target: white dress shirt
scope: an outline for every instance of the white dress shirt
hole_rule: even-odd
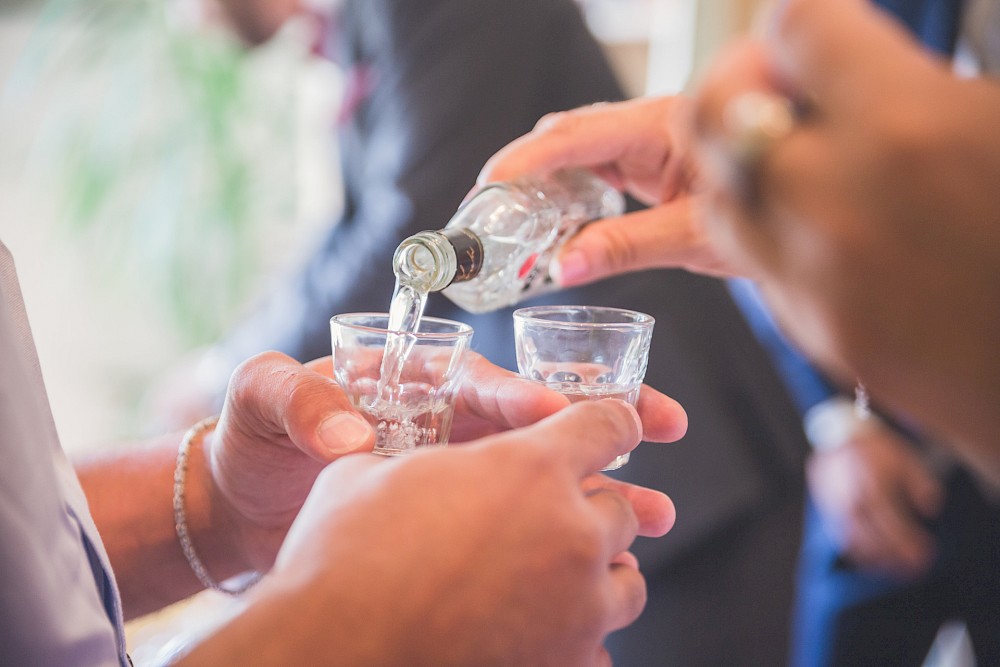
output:
[[[59,444],[10,251],[0,242],[0,457],[0,655],[0,664],[13,666],[92,667],[127,667],[120,600],[107,557],[76,475]]]

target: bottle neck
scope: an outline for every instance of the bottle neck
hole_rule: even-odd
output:
[[[423,292],[441,291],[454,282],[463,282],[475,278],[482,269],[484,255],[482,242],[477,235],[465,229],[446,230],[421,232],[406,239],[398,246],[393,258],[393,270],[399,283]]]
[[[457,229],[447,230],[441,232],[451,246],[455,257],[455,271],[451,282],[465,282],[473,279],[478,276],[483,267],[484,261],[484,245],[479,236],[467,229]]]

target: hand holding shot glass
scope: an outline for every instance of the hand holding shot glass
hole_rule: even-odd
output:
[[[514,326],[517,363],[520,374],[562,394],[573,401],[619,398],[636,406],[646,369],[654,320],[651,316],[639,312],[615,308],[584,306],[537,306],[514,311]],[[603,470],[614,470],[625,464],[630,456],[626,454],[616,458]]]
[[[367,418],[377,432],[374,453],[386,455],[403,454],[421,446],[447,445],[455,409],[455,401],[467,360],[467,353],[473,332],[472,328],[462,323],[431,317],[422,318],[418,330],[413,333],[395,332],[388,329],[388,313],[353,313],[334,316],[331,320],[334,376],[355,408]]]

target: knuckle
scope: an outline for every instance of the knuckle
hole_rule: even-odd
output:
[[[534,127],[534,131],[541,133],[551,131],[565,121],[565,117],[569,112],[563,111],[558,112],[553,112],[543,115],[536,123]]]
[[[556,134],[572,134],[580,123],[582,110],[578,110],[560,111],[549,113],[541,117],[535,126],[534,130],[536,133],[549,135]]]
[[[596,524],[579,521],[568,531],[569,535],[565,541],[567,561],[578,567],[588,569],[597,564],[602,565],[604,553],[601,532]]]
[[[598,401],[588,404],[595,406],[595,416],[599,432],[606,438],[633,438],[637,441],[641,435],[641,431],[625,403],[621,401]]]
[[[622,533],[630,535],[634,538],[637,534],[640,526],[638,517],[631,502],[622,494],[610,488],[605,488],[594,492],[601,495],[602,499],[606,502],[613,504],[615,507],[612,514],[614,523],[619,526]]]
[[[516,464],[526,466],[526,469],[534,471],[532,475],[535,481],[550,480],[557,479],[557,476],[563,474],[563,466],[542,447],[524,447],[523,445],[516,448],[520,459]]]
[[[518,436],[501,436],[500,440],[488,448],[484,455],[490,459],[490,468],[512,479],[517,479],[526,488],[532,487],[558,479],[562,471],[556,460],[543,447],[531,446]],[[541,435],[535,440],[543,440]]]
[[[243,401],[255,393],[259,384],[270,368],[284,359],[284,355],[277,352],[270,351],[260,353],[244,361],[233,371],[227,392],[229,400]]]
[[[634,507],[630,501],[623,494],[608,490],[608,492],[619,507],[619,520],[625,524],[625,528],[628,533],[633,536],[637,535],[640,528],[640,523]]]
[[[300,412],[313,406],[320,405],[325,402],[332,383],[324,379],[313,377],[292,376],[290,389],[287,399],[287,405],[291,411]]]

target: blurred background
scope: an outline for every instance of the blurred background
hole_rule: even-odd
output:
[[[75,451],[142,430],[137,407],[147,380],[187,349],[215,339],[278,264],[289,259],[308,237],[310,223],[322,222],[337,205],[338,175],[325,136],[339,96],[339,74],[328,61],[309,57],[308,29],[292,25],[270,44],[248,52],[197,3],[132,0],[28,0],[0,5],[0,190],[3,202],[0,235],[16,256],[59,429],[66,448]]]

